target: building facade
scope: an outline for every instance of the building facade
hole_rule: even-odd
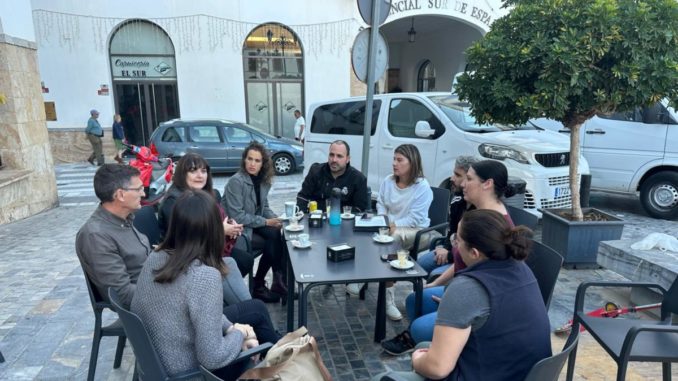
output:
[[[128,140],[137,144],[147,144],[150,135],[160,122],[176,118],[216,118],[243,121],[275,135],[291,137],[294,123],[293,110],[305,111],[312,102],[363,94],[366,88],[354,76],[351,65],[351,47],[356,36],[365,25],[354,0],[224,1],[190,2],[182,1],[68,1],[32,0],[32,10],[48,129],[56,162],[83,161],[90,148],[82,133],[91,108],[100,110],[100,123],[109,130],[115,113],[121,114]],[[453,76],[465,67],[464,50],[488,30],[491,22],[505,13],[499,0],[393,0],[381,30],[388,46],[389,66],[379,82],[377,92],[450,90]],[[104,140],[110,156],[113,152],[109,132]]]

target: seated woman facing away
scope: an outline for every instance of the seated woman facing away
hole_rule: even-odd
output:
[[[531,231],[525,227],[511,227],[500,212],[485,209],[466,212],[461,220],[455,239],[461,258],[468,267],[457,272],[441,301],[434,330],[432,341],[426,349],[424,343],[412,355],[413,372],[402,372],[402,376],[409,380],[439,379],[452,380],[523,380],[535,363],[551,355],[550,328],[548,317],[535,277],[524,262],[531,248]],[[381,375],[374,378],[379,381]]]
[[[261,301],[249,300],[222,308],[222,280],[228,270],[222,259],[224,243],[224,231],[220,214],[213,196],[201,190],[187,190],[178,199],[173,209],[166,237],[157,249],[150,254],[139,277],[131,308],[143,321],[164,368],[171,375],[197,368],[201,364],[226,380],[233,380],[245,370],[249,362],[245,361],[234,365],[228,365],[241,351],[257,346],[260,342],[275,342],[280,337],[273,328],[268,312]],[[247,324],[231,323],[240,321]]]

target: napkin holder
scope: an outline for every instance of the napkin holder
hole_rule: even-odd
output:
[[[310,214],[309,215],[309,219],[308,223],[310,228],[321,228],[323,225],[323,214],[321,213],[312,213]]]
[[[347,244],[343,243],[344,244],[338,244],[332,245],[327,247],[327,259],[334,262],[338,262],[347,260],[351,260],[355,258],[355,247],[351,246]]]

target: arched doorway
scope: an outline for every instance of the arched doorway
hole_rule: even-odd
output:
[[[274,135],[294,138],[293,129],[295,121],[293,113],[297,108],[304,114],[304,89],[303,50],[301,44],[296,34],[283,24],[269,23],[256,27],[246,38],[243,48],[243,60],[247,117],[248,123]]]
[[[417,92],[434,91],[435,89],[435,68],[430,60],[425,60],[421,65],[418,71],[417,82]]]
[[[409,15],[386,22],[380,29],[389,46],[389,68],[386,79],[388,84],[387,91],[391,92],[402,91],[408,92],[423,91],[451,91],[454,75],[463,70],[466,64],[464,52],[472,43],[482,37],[483,31],[461,19],[445,14],[432,14],[423,14]]]
[[[121,24],[113,33],[110,42],[109,49],[114,96],[116,112],[121,115],[127,139],[130,143],[138,145],[148,145],[150,135],[159,123],[180,117],[177,87],[176,66],[174,46],[168,35],[160,27],[146,20],[128,20]]]

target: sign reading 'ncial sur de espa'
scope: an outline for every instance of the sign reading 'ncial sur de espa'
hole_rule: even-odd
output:
[[[476,5],[470,5],[469,2],[457,0],[393,0],[391,4],[391,8],[389,12],[389,16],[395,15],[404,12],[429,9],[430,10],[451,10],[454,12],[469,16],[488,26],[491,24],[492,20],[491,12]]]

